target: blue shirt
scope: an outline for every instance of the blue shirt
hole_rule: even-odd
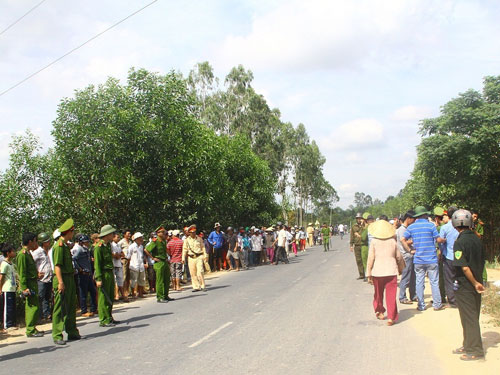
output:
[[[418,219],[406,229],[404,236],[407,240],[412,239],[415,250],[414,260],[414,264],[432,264],[438,262],[435,241],[439,235],[435,225],[426,219]]]
[[[220,248],[222,248],[224,243],[224,239],[222,231],[218,233],[215,230],[211,232],[208,238],[208,240],[213,247],[217,249]]]
[[[451,220],[448,223],[441,227],[440,232],[440,238],[447,239],[446,243],[442,244],[442,249],[444,250],[443,255],[449,260],[454,260],[454,252],[453,247],[455,242],[458,237],[459,233],[453,226]]]

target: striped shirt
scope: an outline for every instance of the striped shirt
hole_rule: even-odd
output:
[[[432,264],[438,262],[435,241],[439,235],[435,225],[426,219],[418,219],[406,229],[404,236],[407,240],[412,239],[413,241],[413,245],[416,251],[414,258],[414,264]]]

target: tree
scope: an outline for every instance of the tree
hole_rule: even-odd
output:
[[[479,211],[480,216],[485,223],[485,232],[484,239],[490,259],[500,254],[500,234],[498,225],[500,218],[500,125],[499,119],[500,107],[500,76],[489,76],[484,79],[483,93],[471,89],[451,100],[442,107],[440,116],[421,121],[420,132],[423,138],[418,148],[418,157],[411,184],[418,186],[418,190],[427,205],[441,203],[453,204]]]

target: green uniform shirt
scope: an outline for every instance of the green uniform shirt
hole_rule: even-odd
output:
[[[322,236],[323,234],[324,238],[327,238],[328,239],[330,235],[330,231],[329,228],[327,228],[323,227],[321,230]]]
[[[350,245],[359,246],[361,246],[361,235],[364,228],[364,226],[358,224],[354,224],[351,229],[350,240]]]
[[[166,241],[164,241],[159,238],[152,240],[146,247],[146,250],[151,254],[153,258],[157,258],[163,261],[167,260],[166,259],[166,248],[167,246]]]
[[[69,246],[61,239],[54,244],[53,249],[52,255],[54,267],[58,265],[61,269],[62,274],[74,274],[74,270],[72,260],[71,252]]]
[[[36,281],[38,277],[38,273],[35,262],[30,251],[24,246],[17,256],[17,269],[19,277],[21,290],[24,290],[28,288],[28,282]]]
[[[368,226],[367,226],[362,230],[361,235],[361,246],[365,246],[368,247],[368,241],[369,243],[368,236]]]
[[[462,267],[469,267],[471,270],[474,277],[478,282],[483,283],[483,273],[485,261],[485,257],[484,248],[481,241],[473,231],[469,230],[466,230],[460,233],[454,244],[454,259],[453,264],[456,268],[456,275],[457,279],[463,281],[463,279],[467,280],[463,272]]]
[[[479,220],[474,223],[475,225],[475,232],[481,236],[481,238],[484,234],[484,228],[480,220]]]
[[[94,250],[94,256],[95,262],[94,264],[95,272],[94,276],[96,281],[102,281],[103,274],[107,271],[113,271],[114,266],[113,263],[112,252],[110,243],[106,244],[102,241],[101,241],[95,245]]]

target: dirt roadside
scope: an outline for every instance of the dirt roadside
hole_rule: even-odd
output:
[[[500,327],[496,327],[490,323],[491,319],[488,315],[481,314],[481,331],[483,339],[483,345],[486,352],[486,361],[464,362],[460,360],[458,355],[452,354],[452,350],[462,346],[463,335],[458,309],[448,309],[436,312],[431,308],[423,312],[416,311],[416,304],[411,305],[400,305],[401,312],[400,315],[419,332],[424,336],[429,338],[434,345],[436,354],[443,362],[446,374],[455,375],[469,373],[485,375],[496,375],[500,374]],[[488,279],[490,282],[500,280],[500,270],[492,270],[488,269]],[[431,301],[430,287],[427,283],[426,290],[426,301]],[[408,362],[409,366],[411,366],[411,361]]]

